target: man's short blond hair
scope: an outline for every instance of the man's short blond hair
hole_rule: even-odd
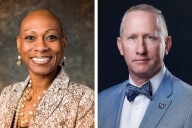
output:
[[[154,13],[156,16],[156,22],[158,35],[159,33],[162,40],[162,41],[166,41],[165,40],[168,35],[168,32],[165,20],[163,14],[162,16],[162,12],[154,7],[150,5],[145,4],[141,4],[139,5],[133,6],[125,12],[124,17],[123,15],[122,21],[120,27],[120,37],[122,36],[124,21],[125,23],[125,19],[127,15],[128,14],[133,11],[144,11]]]

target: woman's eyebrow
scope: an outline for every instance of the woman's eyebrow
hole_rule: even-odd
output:
[[[37,33],[33,30],[26,30],[23,32],[29,31],[35,33]]]
[[[49,29],[44,32],[47,32],[49,31],[52,30],[59,32],[55,29]],[[37,33],[33,30],[26,30],[23,32],[29,31],[35,33]]]
[[[49,31],[52,30],[59,32],[55,29],[49,29],[44,32],[47,32]]]

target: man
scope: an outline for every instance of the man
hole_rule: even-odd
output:
[[[126,12],[122,20],[120,31],[120,37],[117,38],[117,45],[121,55],[124,56],[129,72],[129,79],[122,83],[108,89],[99,94],[98,111],[99,128],[163,128],[192,128],[192,87],[183,82],[174,76],[168,71],[163,62],[164,55],[167,55],[171,47],[172,43],[171,37],[168,34],[166,24],[163,16],[159,10],[149,5],[142,4],[142,5],[133,6]]]

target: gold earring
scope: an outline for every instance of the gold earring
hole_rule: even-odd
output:
[[[19,66],[21,66],[22,65],[20,53],[18,56],[18,61],[15,63]]]
[[[67,65],[66,58],[64,55],[63,59],[62,66],[66,66]]]

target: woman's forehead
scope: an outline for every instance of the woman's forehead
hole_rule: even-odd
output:
[[[21,24],[20,31],[20,32],[27,27],[29,27],[29,24],[39,24],[46,23],[51,25],[51,24],[57,27],[58,31],[62,32],[60,33],[63,34],[62,26],[59,20],[55,15],[50,12],[46,10],[37,10],[35,11],[34,11],[27,15],[23,20]]]

